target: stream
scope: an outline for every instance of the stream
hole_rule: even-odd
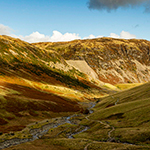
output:
[[[67,117],[53,118],[54,120],[54,122],[50,123],[47,124],[42,126],[43,127],[32,129],[30,129],[29,133],[31,134],[31,138],[16,138],[8,139],[0,143],[0,150],[11,146],[18,145],[22,143],[30,142],[36,140],[36,139],[40,139],[43,135],[47,134],[50,129],[52,129],[57,128],[57,127],[66,123],[73,124],[75,124],[70,121],[71,118],[77,116],[77,114],[75,114]],[[74,138],[73,136],[80,133],[87,131],[90,128],[86,126],[82,126],[83,128],[82,130],[75,133],[70,134],[68,137],[70,139]],[[93,103],[89,103],[92,105],[88,108],[90,114],[94,112],[91,109],[97,104]]]
[[[79,116],[79,114],[75,114],[70,116],[65,117],[53,118],[54,121],[50,123],[48,123],[39,128],[30,129],[29,132],[29,134],[32,136],[29,138],[16,138],[8,139],[2,142],[0,142],[0,150],[11,146],[18,145],[22,143],[30,142],[36,140],[36,139],[40,139],[43,135],[47,134],[50,129],[53,129],[59,127],[61,125],[68,123],[68,124],[77,125],[77,124],[72,121],[71,122],[71,118]],[[77,134],[82,133],[88,130],[90,128],[87,126],[80,126],[78,131],[71,133],[68,136],[67,134],[67,138],[71,139],[75,138],[73,136]],[[109,127],[111,127],[111,129],[108,133],[108,138],[107,142],[113,142],[111,141],[115,138],[111,137],[111,133],[116,129],[114,127],[109,125],[108,123],[103,123],[102,121],[96,120],[92,120],[98,122],[101,124],[105,125]],[[90,103],[91,106],[88,109],[90,114],[84,117],[88,120],[91,120],[87,117],[94,112],[93,111],[92,108],[95,107],[96,103]],[[93,141],[92,143],[88,143],[85,147],[84,150],[87,150],[88,146],[93,143],[97,141]],[[118,142],[116,143],[121,143],[130,145],[134,145],[136,144],[128,143]],[[119,101],[118,98],[117,101],[115,102],[116,106]],[[59,133],[55,136],[56,137],[64,131],[63,131]]]

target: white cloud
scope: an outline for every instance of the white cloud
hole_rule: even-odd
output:
[[[136,36],[132,34],[131,34],[128,32],[123,31],[120,33],[120,37],[123,38],[127,39],[136,38]]]
[[[123,31],[119,34],[121,35],[114,34],[116,33],[112,33],[111,32],[110,37],[115,38],[129,39],[136,38],[136,36],[135,35],[128,33],[130,32]]]
[[[33,33],[27,36],[21,36],[20,34],[19,38],[21,38],[23,40],[31,43],[36,42],[45,42],[49,41],[50,37],[48,36],[43,35],[45,34],[41,34],[38,32],[33,32]]]
[[[58,31],[53,31],[53,32],[52,36],[48,36],[40,33],[36,31],[29,35],[24,37],[25,36],[19,36],[21,39],[31,43],[36,42],[50,42],[65,41],[69,41],[77,39],[81,39],[82,38],[78,36],[80,35],[73,33],[67,33],[63,34]]]
[[[50,40],[54,42],[59,41],[71,41],[76,39],[80,39],[82,38],[78,35],[80,34],[72,33],[65,33],[64,35],[62,34],[58,31],[53,31],[53,34],[50,38]]]
[[[0,35],[10,35],[12,30],[12,29],[7,26],[6,26],[2,24],[0,24]]]
[[[110,37],[115,38],[120,38],[120,36],[114,33],[110,33]]]
[[[87,39],[100,38],[104,36],[97,36],[97,37],[92,34],[87,37],[82,38],[78,35],[80,34],[72,33],[68,33],[68,32],[64,34],[60,33],[60,32],[55,30],[55,32],[54,30],[52,36],[42,34],[38,32],[37,31],[32,33],[32,34],[25,36],[21,36],[23,35],[18,36],[12,33],[14,31],[11,28],[2,24],[0,24],[0,35],[8,35],[13,37],[22,39],[23,40],[31,43],[38,42],[50,42],[67,41],[71,41],[77,39]],[[116,33],[111,33],[109,37],[116,38],[120,38],[127,39],[136,38],[136,36],[132,34],[131,34],[128,32],[123,31],[119,34],[121,35],[114,34]]]
[[[66,41],[71,41],[77,39],[90,39],[99,38],[103,36],[97,36],[97,37],[92,34],[87,37],[82,38],[78,35],[80,34],[72,33],[67,33],[63,34],[58,31],[55,30],[55,32],[54,30],[52,36],[47,36],[36,31],[37,32],[34,32],[31,34],[27,36],[21,36],[21,35],[18,37],[25,41],[32,43],[37,42],[51,42]]]
[[[82,38],[85,39],[89,39],[100,38],[104,36],[95,36],[92,34],[87,37]]]
[[[87,37],[82,38],[84,39],[90,39],[97,38],[92,34]]]

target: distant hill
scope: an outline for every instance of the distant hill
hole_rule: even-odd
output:
[[[76,40],[69,42],[46,43],[35,43],[33,44],[39,47],[44,48],[47,50],[53,50],[59,53],[64,59],[69,60],[83,60],[94,70],[98,77],[100,81],[102,81],[106,83],[114,84],[123,83],[137,83],[150,81],[150,42],[145,40],[132,39],[128,40],[123,39],[103,38],[97,38],[99,39],[80,40]]]

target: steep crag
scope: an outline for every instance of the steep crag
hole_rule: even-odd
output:
[[[93,69],[98,76],[101,81],[113,84],[122,83],[134,83],[145,82],[150,81],[150,42],[145,40],[130,39],[130,40],[119,39],[107,38],[97,38],[99,39],[81,40],[77,40],[69,42],[51,43],[36,43],[35,45],[40,46],[38,47],[43,47],[48,50],[54,50],[58,52],[64,59],[69,60],[85,60],[89,66]]]

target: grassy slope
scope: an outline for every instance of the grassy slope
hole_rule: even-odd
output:
[[[115,86],[119,89],[124,90],[132,88],[143,84],[144,83],[126,83],[122,84],[116,84]]]
[[[19,77],[32,81],[45,83],[46,84],[59,85],[75,89],[76,90],[83,90],[93,88],[98,89],[102,89],[94,82],[90,82],[88,78],[85,74],[80,72],[74,68],[69,66],[62,57],[55,52],[53,51],[46,51],[45,49],[41,49],[34,46],[28,43],[24,42],[20,40],[5,36],[1,36],[0,39],[0,65],[1,63],[0,73],[1,77],[5,76],[10,77]],[[108,93],[105,89],[106,92],[102,91],[102,94]]]
[[[113,143],[107,142],[109,143],[99,142],[94,142],[94,144],[91,140],[83,139],[66,139],[63,138],[59,139],[42,139],[34,141],[35,142],[30,142],[16,146],[8,148],[5,149],[8,150],[30,150],[28,149],[37,150],[71,150],[84,150],[85,147],[88,146],[88,150],[100,150],[98,149],[107,150],[141,150],[149,150],[149,148],[147,147],[139,146],[135,146],[123,144]]]
[[[150,127],[149,129],[150,123],[150,113],[149,115],[150,107],[150,83],[148,83],[141,86],[112,95],[102,99],[101,100],[96,106],[94,110],[95,112],[89,116],[90,121],[91,119],[91,127],[90,131],[85,134],[80,135],[80,137],[88,137],[92,139],[98,139],[104,141],[108,139],[107,132],[111,130],[113,126],[115,129],[111,134],[111,138],[112,136],[117,143],[118,141],[137,144],[150,144]],[[83,124],[90,124],[89,120],[85,120],[84,119]],[[99,123],[100,120],[104,124]],[[94,126],[92,122],[96,124]],[[115,105],[116,101],[118,103]]]
[[[62,70],[50,68],[47,64],[49,62],[58,62],[63,63],[63,60],[55,53],[47,53],[27,43],[20,40],[5,36],[0,36],[0,66],[1,64],[0,73],[0,108],[0,117],[1,123],[0,132],[7,132],[11,131],[20,130],[25,127],[28,123],[50,117],[54,117],[60,115],[58,112],[69,112],[80,111],[83,109],[74,101],[68,101],[67,97],[61,97],[54,92],[49,90],[49,88],[46,88],[47,85],[53,85],[68,86],[70,83],[72,87],[76,85],[81,89],[89,87],[75,78],[72,73],[65,74]],[[76,74],[83,75],[75,70]],[[45,89],[41,86],[45,84]]]
[[[149,113],[150,109],[150,83],[148,83],[138,87],[128,90],[121,92],[115,94],[101,99],[94,109],[94,113],[88,116],[76,117],[79,122],[79,125],[73,125],[65,124],[54,129],[49,131],[50,132],[39,140],[19,145],[11,148],[7,148],[7,150],[19,149],[26,150],[32,147],[33,150],[36,149],[42,150],[43,148],[46,149],[56,150],[60,149],[65,150],[71,149],[75,150],[84,149],[86,148],[92,150],[102,149],[106,150],[110,149],[123,150],[149,150],[150,148],[150,117]],[[88,126],[91,128],[86,131],[80,134],[74,135],[74,139],[67,139],[66,136],[70,131],[74,132],[80,129],[80,125]],[[115,105],[116,101],[118,103]],[[112,131],[113,127],[115,129]]]
[[[53,51],[48,52],[42,49],[36,47],[26,42],[13,38],[6,36],[0,36],[0,101],[0,132],[7,132],[11,131],[20,130],[25,127],[28,123],[44,119],[45,118],[50,118],[58,116],[66,115],[70,112],[82,112],[83,108],[76,102],[80,101],[84,101],[93,99],[97,94],[101,93],[101,95],[108,94],[112,90],[103,89],[96,84],[89,81],[86,75],[71,67],[65,62],[63,58]]]

